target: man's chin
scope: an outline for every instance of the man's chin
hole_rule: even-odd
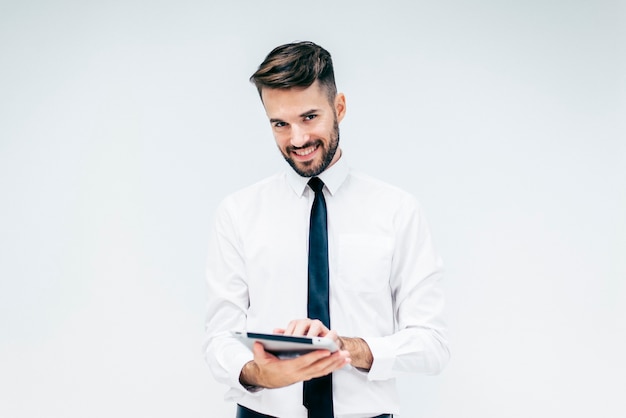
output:
[[[321,170],[317,169],[305,168],[307,169],[298,168],[294,168],[297,174],[298,174],[303,177],[313,177],[319,175],[321,172]]]
[[[293,169],[298,174],[303,177],[312,177],[317,175],[321,173],[320,164],[313,161],[301,162],[297,162],[289,158],[288,162]]]

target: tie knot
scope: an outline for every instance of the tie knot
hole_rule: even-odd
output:
[[[310,187],[314,190],[316,194],[322,191],[324,184],[322,180],[321,180],[317,177],[312,177],[309,181],[308,183]]]

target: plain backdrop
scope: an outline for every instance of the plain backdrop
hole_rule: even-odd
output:
[[[626,377],[626,8],[624,0],[437,1],[170,1],[14,1],[0,0],[0,416],[9,418],[232,417],[233,406],[223,401],[224,388],[215,382],[203,360],[204,264],[213,210],[225,195],[284,168],[256,92],[247,79],[273,46],[297,40],[313,40],[328,49],[334,57],[338,86],[347,96],[348,113],[341,126],[342,146],[353,167],[408,190],[422,202],[447,269],[445,280],[452,360],[440,376],[405,376],[398,381],[404,418],[511,417],[625,417]]]

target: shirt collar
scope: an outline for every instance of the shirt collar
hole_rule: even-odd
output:
[[[340,158],[330,167],[317,176],[323,181],[330,194],[334,195],[347,178],[349,173],[349,167],[345,157],[343,151],[339,151],[341,152]],[[298,196],[302,196],[308,184],[310,177],[302,177],[293,170],[288,170],[286,174],[287,181],[290,186]]]

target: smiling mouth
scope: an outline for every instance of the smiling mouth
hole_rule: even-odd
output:
[[[315,152],[320,145],[319,144],[315,144],[313,145],[307,146],[303,148],[293,149],[291,150],[293,154],[297,155],[299,157],[305,157]]]

